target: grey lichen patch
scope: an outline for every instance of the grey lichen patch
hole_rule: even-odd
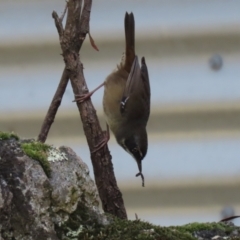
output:
[[[37,160],[41,165],[44,171],[48,177],[50,177],[51,171],[50,164],[47,158],[48,156],[48,151],[50,150],[51,146],[38,142],[33,142],[29,143],[22,143],[21,146],[24,153],[31,158]]]
[[[17,140],[19,140],[19,137],[13,132],[9,133],[1,132],[0,130],[0,140],[7,140],[13,138]]]
[[[68,230],[69,230],[66,234],[66,236],[71,238],[72,239],[76,239],[77,240],[79,235],[83,230],[84,229],[82,225],[80,225],[78,229],[76,231],[72,231],[69,227]]]
[[[58,161],[68,160],[68,159],[65,153],[60,151],[59,149],[52,147],[51,147],[48,152],[48,156],[47,159],[49,162],[53,162]]]

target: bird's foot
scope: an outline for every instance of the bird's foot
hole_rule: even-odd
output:
[[[75,100],[73,100],[73,102],[77,102],[81,103],[88,99],[92,96],[93,92],[90,92],[85,94],[79,95],[75,95]]]
[[[104,136],[104,138],[99,142],[101,143],[99,143],[95,146],[93,151],[90,153],[95,153],[96,152],[102,148],[108,143],[109,139],[108,137]]]
[[[102,140],[95,146],[93,151],[90,153],[94,153],[96,152],[105,146],[108,142],[110,138],[109,127],[107,124],[107,129],[108,130],[104,131],[104,136]]]
[[[97,88],[90,92],[85,94],[79,95],[75,95],[75,100],[73,100],[73,102],[77,102],[81,103],[90,98],[93,94],[94,93],[100,88],[103,86],[104,86],[104,81],[102,84],[97,87]]]

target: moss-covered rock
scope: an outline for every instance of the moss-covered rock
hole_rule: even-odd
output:
[[[48,160],[48,151],[49,151],[51,147],[49,145],[38,142],[32,142],[28,143],[22,143],[21,145],[22,149],[26,155],[33,159],[38,160],[45,172],[48,177],[50,177],[51,170],[49,161]]]
[[[240,240],[240,231],[238,227],[223,223],[193,223],[181,226],[162,227],[138,220],[133,221],[117,219],[111,216],[103,214],[99,207],[99,199],[96,187],[93,180],[90,178],[88,168],[84,162],[79,158],[73,150],[67,147],[57,148],[31,140],[20,140],[15,134],[9,133],[0,133],[0,238],[7,239],[41,239],[66,240],[70,239],[99,240],[146,240],[150,239],[159,240],[192,240],[196,239],[207,240],[218,239],[216,240],[230,239]]]
[[[54,240],[65,239],[76,239],[82,230],[82,226],[87,229],[96,226],[105,226],[108,222],[107,218],[99,208],[99,199],[96,187],[93,180],[89,177],[89,170],[87,166],[76,154],[73,150],[67,147],[56,148],[52,146],[39,143],[32,139],[24,140],[17,140],[14,138],[4,138],[4,140],[0,140],[0,239],[14,239],[18,240],[27,239],[31,240],[40,239],[50,239]],[[50,177],[47,177],[43,170],[47,166],[41,167],[40,164],[43,159],[51,171]]]
[[[3,132],[0,131],[0,140],[7,140],[13,138],[17,140],[19,140],[19,137],[13,132],[9,133]]]
[[[181,232],[185,233],[189,233],[193,236],[197,238],[207,239],[211,239],[215,237],[215,236],[219,236],[219,239],[220,240],[221,239],[220,237],[224,237],[227,239],[232,239],[229,237],[235,237],[237,236],[239,232],[239,228],[238,228],[233,225],[226,224],[221,222],[215,223],[216,222],[210,223],[199,223],[196,222],[188,224],[181,226],[174,227],[172,228],[176,229]],[[235,230],[235,235],[234,233]]]
[[[157,240],[195,240],[199,239],[203,240],[220,239],[238,239],[240,234],[239,228],[234,226],[230,226],[224,223],[192,223],[181,226],[162,227],[151,224],[150,223],[138,220],[133,221],[127,220],[113,219],[109,225],[101,227],[95,225],[92,229],[81,226],[81,231],[78,239],[83,239],[88,240],[92,239],[101,240],[134,240],[148,240],[152,239]]]
[[[177,229],[170,227],[162,227],[151,224],[150,223],[138,220],[130,221],[132,220],[124,220],[114,218],[110,224],[104,227],[95,227],[91,229],[83,227],[78,239],[93,240],[91,239],[98,240],[123,240],[121,239],[128,240],[148,240],[152,239],[159,240],[192,240],[196,239],[190,234],[191,233],[178,231]]]

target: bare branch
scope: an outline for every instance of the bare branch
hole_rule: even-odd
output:
[[[83,66],[79,58],[79,51],[86,36],[89,32],[89,23],[92,1],[93,0],[85,0],[81,17],[81,22],[80,20],[81,6],[82,0],[68,0],[68,11],[66,25],[65,29],[63,31],[59,31],[60,26],[58,19],[54,14],[55,23],[58,30],[64,61],[69,74],[73,91],[75,95],[81,95],[88,90],[83,73]],[[97,152],[91,153],[91,157],[96,183],[104,211],[112,214],[120,218],[127,218],[127,216],[120,190],[118,189],[116,180],[114,175],[112,162],[111,161],[111,156],[107,146]],[[101,140],[104,136],[104,133],[101,128],[97,117],[95,108],[94,108],[90,99],[81,103],[77,102],[77,107],[78,107],[90,151],[93,152],[94,148]]]
[[[62,74],[62,76],[59,84],[55,94],[53,98],[50,106],[47,113],[41,128],[41,130],[38,137],[38,141],[43,142],[43,143],[46,141],[48,133],[53,122],[54,122],[55,116],[59,107],[61,104],[62,98],[67,86],[69,78],[68,73],[68,72],[65,68]]]
[[[55,25],[58,31],[60,37],[62,37],[63,33],[63,27],[62,22],[59,18],[57,13],[54,11],[52,13],[52,17],[53,17],[55,21]]]
[[[92,1],[90,0],[85,0],[84,3],[84,7],[81,15],[80,24],[80,33],[86,36],[87,33],[89,33],[90,27],[89,25],[90,21],[90,14],[92,5]]]
[[[61,23],[62,22],[65,16],[67,9],[67,2],[68,4],[67,0],[66,3],[65,8],[60,18]]]

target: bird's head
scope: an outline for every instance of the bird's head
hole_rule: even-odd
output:
[[[129,134],[126,138],[122,138],[117,142],[131,155],[132,155],[135,160],[136,160],[139,170],[140,174],[142,171],[142,166],[141,162],[144,158],[146,155],[148,147],[148,140],[146,131],[145,127],[144,129],[139,128],[131,134]]]

